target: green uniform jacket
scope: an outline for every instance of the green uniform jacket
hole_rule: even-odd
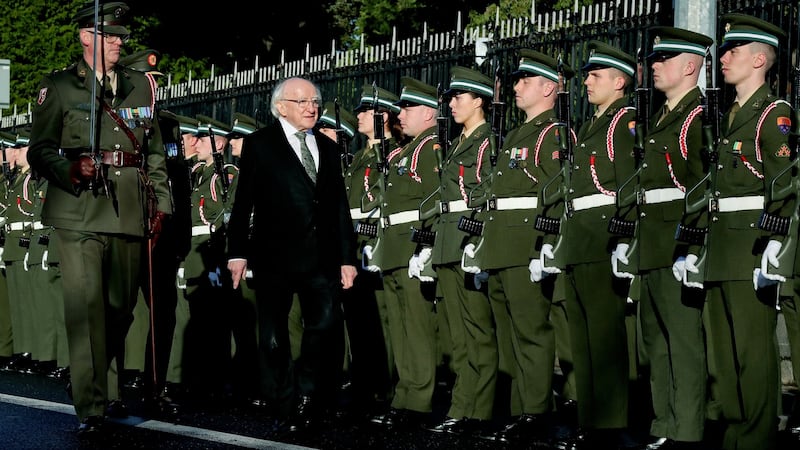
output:
[[[145,236],[145,197],[140,169],[133,167],[109,167],[107,178],[112,190],[108,195],[79,188],[70,181],[70,161],[59,153],[59,149],[90,149],[91,83],[97,84],[97,93],[100,89],[93,72],[84,60],[44,77],[40,85],[37,103],[33,111],[33,124],[28,158],[32,168],[51,182],[43,213],[43,223],[60,228],[94,232]],[[117,91],[111,107],[128,123],[146,158],[146,172],[154,187],[158,200],[158,210],[168,214],[172,212],[161,134],[155,115],[153,86],[146,75],[137,71],[117,67]],[[135,153],[133,144],[122,128],[97,104],[98,149]]]
[[[23,194],[27,178],[31,172],[21,173],[17,170],[13,170],[13,176],[10,177],[11,183],[4,183],[6,187],[6,200],[4,203],[8,206],[5,212],[6,221],[5,226],[5,240],[3,256],[3,261],[8,262],[22,262],[28,249],[19,245],[21,237],[30,238],[33,219],[32,220],[34,206],[32,202],[30,203],[23,200]]]
[[[583,124],[578,134],[571,174],[570,196],[571,202],[582,197],[598,194],[608,196],[613,200],[619,183],[627,179],[633,171],[634,162],[632,156],[635,128],[635,109],[627,107],[627,98],[622,98],[613,103],[594,123],[588,122]],[[566,244],[565,264],[576,264],[608,260],[616,242],[608,231],[608,224],[616,209],[614,202],[608,205],[575,211],[566,222],[561,224]]]
[[[397,153],[392,153],[387,184],[385,202],[382,206],[382,215],[387,218],[393,214],[409,211],[412,215],[419,210],[421,201],[439,186],[436,152],[434,145],[437,140],[435,134],[436,128],[432,127],[417,136]],[[405,223],[392,225],[390,220],[384,219],[384,223],[391,224],[384,229],[381,251],[381,266],[384,271],[408,267],[410,258],[417,248],[417,244],[411,241],[411,232],[412,226],[419,229],[432,226],[435,219],[431,218],[426,221],[415,220]]]
[[[486,177],[491,176],[491,147],[494,137],[489,123],[484,123],[479,126],[461,143],[452,147],[449,154],[445,156],[441,175],[440,196],[441,202],[467,201],[471,190],[475,187]],[[432,265],[441,265],[460,262],[462,257],[463,249],[469,235],[457,228],[460,217],[472,215],[470,211],[442,213],[434,227],[436,238],[432,253]]]
[[[556,124],[558,121],[553,110],[548,110],[508,133],[504,141],[503,150],[499,153],[490,188],[492,196],[496,199],[510,199],[525,197],[539,197],[539,192],[543,183],[554,177],[560,170],[559,152],[560,148]],[[502,209],[502,200],[499,209],[485,210],[476,216],[484,222],[483,243],[477,246],[475,260],[482,269],[499,269],[518,266],[528,266],[530,258],[529,253],[540,233],[533,228],[535,219],[542,209],[540,203],[536,208],[516,209]]]
[[[700,154],[703,149],[701,91],[696,87],[686,94],[677,106],[659,123],[656,116],[651,123],[645,141],[643,167],[639,179],[639,190],[672,195],[679,190],[685,192],[697,184],[704,174],[703,161]],[[648,204],[641,204],[638,228],[639,238],[639,269],[644,270],[671,267],[678,255],[686,255],[686,246],[674,240],[677,227],[684,213],[685,203],[682,197],[670,201]]]
[[[747,101],[736,115],[732,124],[728,128],[728,113],[722,118],[718,171],[715,189],[720,199],[763,195],[775,176],[790,163],[791,147],[789,141],[794,119],[792,108],[788,103],[781,101],[775,103],[776,97],[770,94],[768,84],[763,84]],[[740,211],[711,213],[707,252],[706,281],[741,280],[752,280],[753,269],[760,266],[761,254],[768,239],[782,240],[780,236],[771,236],[757,227],[762,209],[750,209]],[[790,216],[796,204],[791,195],[788,200],[766,205],[766,209],[771,213],[783,216]],[[785,176],[778,180],[777,187],[783,187],[791,181],[791,177]]]

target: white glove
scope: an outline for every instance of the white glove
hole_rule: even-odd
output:
[[[771,280],[785,282],[786,278],[780,275],[770,273],[768,269],[770,265],[775,268],[779,268],[778,255],[782,247],[782,243],[775,240],[770,240],[767,245],[762,255],[760,272],[762,277]]]
[[[697,255],[692,254],[688,254],[685,258],[685,271],[683,275],[683,284],[688,287],[693,288],[703,289],[704,286],[702,282],[692,282],[688,281],[688,272],[695,273],[695,274],[699,273],[699,269],[695,265],[698,259]]]
[[[753,280],[754,290],[758,290],[772,285],[778,283],[778,280],[768,279],[764,274],[761,269],[755,268],[753,272]]]
[[[185,278],[185,271],[184,267],[179,267],[177,271],[177,273],[176,286],[180,289],[186,289],[187,286]]]
[[[368,263],[373,259],[373,246],[369,245],[365,245],[363,249],[362,256],[362,268],[367,271],[372,272],[380,272],[381,268],[376,265]]]
[[[672,267],[673,275],[677,282],[682,282],[685,277],[686,268],[685,257],[681,256],[682,257],[678,257]]]
[[[630,264],[627,256],[627,252],[629,248],[629,244],[625,243],[618,243],[616,249],[612,252],[611,257],[612,273],[618,278],[622,278],[633,279],[634,275],[628,272],[618,270],[618,264],[621,263],[624,265]]]
[[[420,277],[420,270],[418,267],[418,260],[419,256],[417,254],[413,254],[409,260],[408,273],[409,278]]]
[[[222,287],[222,283],[220,277],[221,273],[219,268],[215,268],[217,269],[214,271],[210,271],[207,273],[210,283],[212,287]]]
[[[419,253],[419,261],[420,269],[421,271],[430,260],[432,255],[432,248],[430,247],[424,247]]]
[[[489,276],[488,272],[484,271],[479,271],[481,272],[476,273],[473,278],[474,282],[474,285],[477,290],[481,289],[483,283],[484,283],[488,280]]]
[[[462,270],[466,273],[479,274],[481,271],[480,267],[473,265],[466,265],[466,257],[474,260],[475,254],[475,244],[470,243],[465,246],[462,256],[461,261],[461,266]]]
[[[550,244],[543,244],[540,254],[540,259],[542,270],[543,272],[555,274],[562,272],[560,269],[554,266],[548,266],[547,259],[554,259],[553,246]]]
[[[550,274],[542,272],[541,260],[533,258],[529,264],[530,278],[532,282],[536,283],[540,281],[548,275]]]

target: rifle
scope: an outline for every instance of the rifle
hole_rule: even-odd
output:
[[[707,86],[703,102],[703,156],[707,164],[706,175],[694,186],[686,191],[685,202],[685,217],[692,215],[704,210],[708,211],[716,200],[714,195],[718,171],[719,152],[717,148],[720,134],[720,121],[721,117],[719,105],[720,91],[716,84],[716,73],[713,67],[713,57],[710,47],[706,55],[706,76]],[[705,278],[707,255],[707,250],[709,246],[709,238],[708,227],[695,227],[679,223],[676,233],[675,239],[693,245],[702,245],[695,265],[698,269],[697,273],[686,271],[686,282],[703,284]],[[703,194],[699,199],[692,201],[693,194],[703,188]]]
[[[341,124],[340,109],[339,99],[337,97],[334,101],[335,121],[337,141],[337,145],[339,146],[340,154],[340,160],[342,175],[345,176],[347,169],[352,162],[353,156],[349,150],[349,140],[345,131]]]
[[[224,167],[223,153],[217,150],[215,136],[212,125],[208,124],[208,129],[210,142],[214,164],[214,172],[220,177],[222,184],[222,189],[221,196],[224,204],[226,203],[230,186],[230,182]]]
[[[436,141],[433,146],[437,162],[437,171],[441,179],[441,174],[444,167],[444,162],[450,147],[449,134],[449,128],[450,118],[446,113],[446,103],[444,100],[444,89],[440,82],[437,86],[438,100],[437,133]],[[432,193],[422,200],[419,207],[421,220],[426,220],[434,216],[439,213],[438,203],[434,201],[441,188],[437,188]],[[432,201],[433,203],[429,208],[425,209],[425,205]],[[433,239],[431,236],[431,245]]]
[[[618,188],[616,194],[616,214],[610,219],[608,230],[613,235],[631,238],[626,256],[630,264],[625,265],[621,261],[617,262],[620,271],[631,273],[636,273],[638,269],[637,259],[634,255],[638,248],[638,235],[636,231],[638,220],[626,220],[622,216],[629,212],[635,205],[636,209],[636,217],[639,217],[639,210],[638,206],[641,202],[641,193],[639,178],[642,170],[645,150],[644,143],[648,130],[651,91],[647,84],[649,77],[647,71],[646,52],[644,46],[645,39],[641,39],[638,55],[638,65],[641,71],[637,79],[637,86],[635,90],[635,106],[636,110],[635,127],[635,139],[633,153],[635,168],[634,172]],[[626,194],[629,187],[631,192]]]
[[[569,196],[571,181],[571,174],[574,157],[574,141],[572,137],[571,110],[571,101],[564,70],[563,54],[558,57],[558,120],[557,129],[559,133],[559,158],[561,165],[560,171],[551,178],[542,186],[541,195],[543,210],[541,214],[537,215],[534,226],[535,229],[546,234],[556,234],[558,237],[553,247],[554,258],[551,260],[554,267],[564,268],[564,253],[565,241],[561,226],[572,214]],[[548,217],[546,213],[559,205],[563,206],[560,217]],[[551,186],[556,186],[555,191],[551,190]]]

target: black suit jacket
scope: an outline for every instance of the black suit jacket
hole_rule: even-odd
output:
[[[279,121],[245,137],[242,151],[238,184],[229,224],[228,241],[229,258],[246,258],[256,279],[275,278],[320,271],[330,272],[332,276],[338,276],[341,265],[355,265],[355,239],[339,161],[339,152],[334,142],[319,132],[314,132],[320,158],[316,185],[311,181],[287,139]],[[250,234],[251,211],[253,228]]]

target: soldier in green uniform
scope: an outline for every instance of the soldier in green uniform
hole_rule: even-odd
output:
[[[390,357],[391,347],[386,328],[386,304],[380,272],[367,270],[359,263],[359,272],[351,289],[343,291],[342,300],[347,337],[345,363],[350,382],[350,412],[360,419],[385,413],[391,400],[394,386],[394,360]],[[363,247],[375,239],[367,229],[372,227],[377,234],[379,223],[379,205],[363,213],[361,205],[370,206],[370,196],[381,195],[372,189],[381,173],[376,163],[380,144],[375,142],[375,125],[373,105],[375,101],[375,93],[371,85],[365,85],[362,90],[360,102],[356,110],[358,118],[344,110],[339,110],[339,127],[342,143],[336,133],[337,127],[336,106],[332,101],[325,104],[318,123],[321,131],[339,143],[345,185],[358,246],[356,257],[361,263]],[[402,138],[402,133],[398,125],[397,114],[400,108],[391,104],[398,100],[397,96],[381,88],[377,88],[379,109],[383,114],[383,130],[387,152],[398,147],[398,138]],[[357,131],[367,138],[367,144],[350,157],[348,144]]]
[[[103,3],[96,12],[94,3],[89,3],[74,16],[83,53],[79,62],[43,77],[33,115],[33,125],[28,156],[32,169],[49,180],[47,199],[42,214],[44,225],[54,226],[60,254],[71,374],[71,388],[81,436],[95,435],[102,427],[108,399],[118,398],[118,379],[107,371],[124,363],[124,339],[129,326],[139,284],[145,234],[159,233],[161,220],[172,211],[160,130],[155,116],[154,91],[155,82],[145,74],[116,66],[122,46],[129,36],[125,23],[128,6],[120,2]],[[147,209],[149,198],[158,205]]]
[[[786,39],[785,32],[771,23],[742,14],[729,14],[720,19],[725,31],[719,50],[723,80],[735,89],[735,102],[722,118],[715,185],[711,187],[713,196],[707,212],[708,234],[704,249],[690,247],[684,261],[683,281],[686,286],[705,289],[706,297],[704,320],[707,340],[710,395],[707,417],[718,422],[722,432],[722,443],[712,443],[725,449],[757,448],[775,450],[777,443],[780,374],[775,337],[777,318],[778,281],[787,281],[779,271],[780,255],[787,253],[794,256],[794,249],[782,249],[785,232],[771,225],[784,221],[777,219],[790,217],[797,207],[795,195],[782,199],[768,197],[771,185],[782,190],[793,177],[777,175],[792,163],[792,131],[797,126],[791,105],[770,93],[766,75],[775,62],[780,43]]]
[[[589,41],[590,56],[584,68],[588,102],[595,106],[593,118],[582,125],[578,134],[572,162],[563,161],[571,167],[570,185],[563,187],[569,191],[566,220],[562,220],[559,241],[543,244],[540,256],[543,271],[558,272],[565,268],[566,305],[576,380],[578,424],[585,432],[575,444],[580,448],[613,447],[619,445],[628,421],[628,358],[625,317],[629,280],[618,280],[613,276],[608,258],[616,243],[608,231],[608,221],[614,215],[616,187],[633,172],[633,138],[634,110],[627,106],[626,88],[631,84],[636,65],[633,58],[616,48],[599,41]],[[562,267],[553,270],[553,256],[560,260]]]
[[[235,179],[238,169],[221,161],[227,145],[227,136],[231,130],[225,123],[207,116],[197,115],[197,163],[192,170],[191,209],[191,247],[184,263],[186,286],[184,295],[189,305],[189,315],[184,342],[184,382],[194,395],[203,394],[210,401],[219,400],[223,394],[231,355],[230,302],[234,293],[225,265],[225,229],[235,191]]]
[[[560,165],[557,157],[559,149],[558,120],[553,109],[557,98],[559,74],[557,60],[539,52],[523,48],[517,71],[513,73],[516,104],[525,114],[525,123],[508,133],[498,154],[492,177],[487,179],[482,200],[486,200],[485,209],[475,216],[483,223],[482,234],[465,247],[463,267],[472,273],[488,272],[488,293],[497,329],[500,369],[512,376],[511,420],[504,429],[485,437],[505,442],[528,440],[535,437],[544,437],[547,430],[546,414],[552,410],[553,372],[555,356],[555,337],[549,318],[556,277],[540,272],[532,279],[529,269],[529,254],[538,236],[530,230],[540,209],[538,201],[540,182],[550,179],[560,171]],[[574,71],[563,65],[563,75],[570,78]]]
[[[22,263],[29,286],[27,290],[29,294],[25,302],[30,308],[31,316],[30,320],[31,332],[34,337],[33,357],[36,362],[32,371],[56,378],[66,376],[69,359],[67,344],[59,260],[54,239],[53,227],[42,225],[41,215],[47,192],[47,181],[31,170],[27,158],[29,143],[29,133],[22,128],[17,134],[15,163],[22,188],[14,205],[23,215],[27,216],[29,235],[26,241],[27,251]]]
[[[644,153],[636,189],[642,192],[638,208],[631,208],[629,219],[637,220],[638,246],[632,257],[636,259],[640,281],[640,318],[645,349],[649,359],[649,371],[654,416],[649,433],[657,439],[648,449],[695,445],[702,441],[705,420],[706,374],[702,322],[703,296],[689,290],[682,292],[680,280],[673,279],[672,265],[678,254],[685,254],[685,244],[676,245],[675,230],[683,214],[685,192],[703,178],[702,139],[702,94],[697,84],[706,53],[713,40],[707,36],[687,30],[669,27],[657,27],[650,30],[653,52],[647,57],[653,69],[654,87],[665,94],[666,102],[653,119],[644,138]],[[629,243],[620,242],[612,255],[612,269],[618,278],[634,278],[634,271],[626,271],[624,263],[628,262]]]
[[[425,196],[433,192],[438,185],[435,151],[436,89],[416,79],[404,76],[401,81],[403,87],[399,99],[393,95],[393,107],[400,111],[398,118],[403,134],[412,140],[404,145],[397,146],[406,139],[397,136],[386,144],[385,162],[388,166],[387,173],[381,181],[385,187],[380,204],[380,221],[377,239],[368,243],[374,250],[365,264],[379,266],[382,272],[388,327],[386,338],[390,343],[396,370],[396,380],[390,411],[385,415],[373,417],[373,421],[389,426],[406,427],[421,423],[433,409],[432,399],[436,382],[437,353],[435,319],[433,300],[433,284],[408,275],[409,259],[418,245],[413,239],[413,229],[431,228],[420,218],[419,206]],[[365,112],[359,115],[359,130],[369,129],[373,114]],[[373,146],[371,152],[381,150]]]
[[[485,291],[474,286],[474,274],[466,274],[461,267],[462,256],[469,237],[468,233],[458,228],[462,216],[469,215],[482,205],[470,205],[468,195],[484,178],[491,176],[491,146],[495,139],[485,118],[493,96],[493,81],[480,72],[456,65],[451,70],[450,86],[446,93],[455,122],[463,128],[448,154],[444,156],[440,179],[440,215],[435,226],[436,238],[429,261],[425,261],[421,252],[418,261],[424,265],[432,264],[438,278],[438,292],[446,306],[452,344],[453,366],[456,377],[452,391],[450,408],[444,420],[429,427],[432,431],[458,434],[485,430],[492,418],[498,361],[497,346],[491,308]]]
[[[9,158],[11,152],[6,151],[7,147],[12,146],[15,141],[8,133],[0,132],[0,155],[2,167],[2,171],[0,174],[0,370],[8,370],[13,357],[13,332],[10,314],[10,308],[8,294],[5,263],[3,262],[2,255],[4,248],[6,233],[5,234],[6,211],[8,207],[6,196],[7,186],[7,176],[11,171]]]

